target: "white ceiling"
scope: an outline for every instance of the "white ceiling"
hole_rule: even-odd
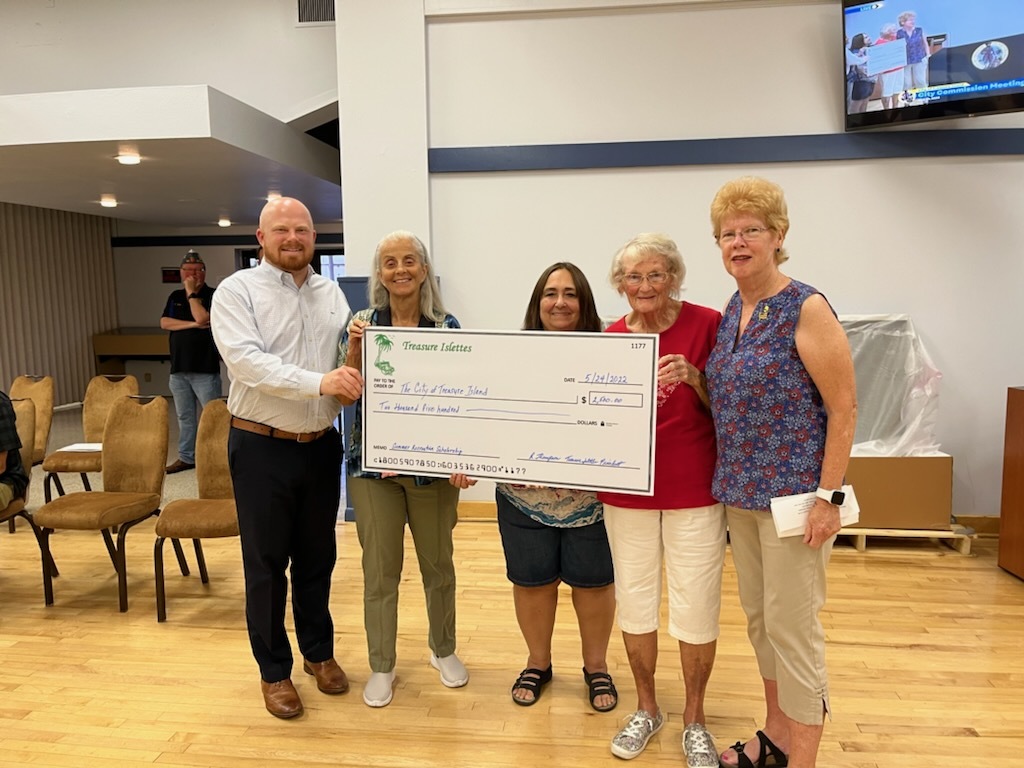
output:
[[[269,192],[300,198],[310,208],[316,223],[337,222],[342,217],[338,151],[294,128],[206,86],[168,87],[0,96],[0,201],[176,227],[209,227],[224,215],[234,224],[254,226]],[[114,158],[122,147],[135,148],[143,158],[138,166],[121,166]],[[120,204],[114,209],[99,205],[100,194],[114,194]]]

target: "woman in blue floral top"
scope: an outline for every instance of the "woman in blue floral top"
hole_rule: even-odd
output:
[[[456,583],[453,556],[452,531],[457,522],[458,488],[443,479],[361,471],[361,408],[357,407],[350,443],[348,489],[355,512],[358,538],[363,549],[364,595],[364,618],[372,673],[363,691],[364,702],[371,707],[384,707],[392,701],[395,672],[399,585],[403,565],[405,524],[411,529],[426,599],[432,665],[440,672],[441,682],[448,687],[460,687],[468,683],[468,671],[455,653]],[[339,363],[361,369],[363,330],[368,326],[459,328],[457,320],[444,309],[430,259],[423,243],[413,233],[398,231],[385,236],[376,247],[368,284],[371,308],[355,314],[341,343]]]
[[[765,727],[744,745],[741,741],[721,755],[722,765],[744,768],[787,765],[791,768],[813,768],[829,704],[823,629],[818,615],[826,599],[826,566],[840,522],[841,489],[852,445],[856,415],[854,371],[848,341],[829,303],[818,291],[783,274],[778,267],[787,257],[783,244],[790,225],[782,188],[760,178],[746,177],[724,184],[711,204],[711,219],[726,271],[735,279],[738,289],[727,304],[714,348],[705,368],[719,449],[711,493],[725,504],[740,596],[763,682],[767,712]],[[771,497],[817,492],[803,536],[778,537],[769,508]]]

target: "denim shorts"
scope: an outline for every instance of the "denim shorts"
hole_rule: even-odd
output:
[[[500,492],[496,492],[497,517],[505,555],[508,579],[514,584],[525,587],[543,586],[559,580],[573,587],[594,588],[606,586],[614,582],[614,573],[604,520],[587,526],[572,528],[553,527],[539,523],[517,508]]]

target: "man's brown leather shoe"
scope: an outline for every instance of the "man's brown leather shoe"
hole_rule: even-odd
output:
[[[318,688],[321,692],[332,695],[346,693],[349,689],[349,682],[347,676],[334,659],[332,658],[322,662],[315,663],[304,660],[303,669],[307,674],[315,676]]]
[[[261,686],[266,708],[273,716],[284,719],[293,718],[303,713],[303,704],[290,679],[285,679],[277,682],[271,683],[261,680]]]

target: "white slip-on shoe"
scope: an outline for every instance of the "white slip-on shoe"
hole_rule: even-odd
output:
[[[431,665],[439,671],[441,682],[447,687],[452,688],[456,688],[464,686],[468,683],[469,678],[469,674],[466,668],[456,654],[452,654],[441,659],[432,652],[430,661]]]
[[[393,684],[395,677],[394,670],[388,672],[376,672],[372,673],[364,688],[363,699],[366,704],[371,707],[386,707],[393,699]]]

